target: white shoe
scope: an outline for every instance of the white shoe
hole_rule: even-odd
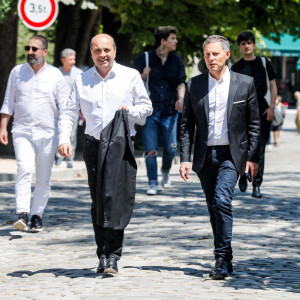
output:
[[[171,181],[169,177],[169,173],[164,173],[163,171],[162,176],[163,177],[161,183],[161,184],[163,188],[167,189],[171,187]]]
[[[150,184],[148,189],[147,191],[147,195],[156,195],[157,193],[158,188],[156,184]]]

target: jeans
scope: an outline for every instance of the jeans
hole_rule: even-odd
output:
[[[173,158],[175,157],[177,149],[177,128],[178,114],[173,115],[164,117],[160,117],[160,111],[155,111],[152,115],[147,117],[146,124],[142,128],[142,140],[144,147],[145,151],[144,155],[146,163],[147,173],[149,184],[158,184],[157,176],[157,161],[158,139],[158,129],[160,135],[162,147],[163,147],[162,166],[162,172],[169,173],[172,165]],[[153,154],[148,154],[148,152],[152,152],[153,150]]]
[[[207,205],[210,216],[210,220],[214,237],[214,254],[216,259],[221,257],[228,261],[232,261],[232,250],[231,246],[233,221],[232,206],[232,198],[234,190],[238,177],[238,173],[233,163],[230,152],[229,146],[214,146],[212,147],[208,147],[205,163],[199,174],[197,174],[200,179],[206,198]]]
[[[96,243],[97,245],[97,250],[96,252],[99,259],[103,253],[107,257],[113,255],[119,259],[122,255],[123,242],[124,234],[124,230],[115,230],[111,228],[106,228],[96,223],[96,210],[95,206],[97,199],[97,178],[98,158],[98,154],[99,142],[91,140],[86,138],[84,144],[83,153],[83,157],[86,165],[88,176],[88,181],[91,197],[92,198],[91,211],[92,220]]]

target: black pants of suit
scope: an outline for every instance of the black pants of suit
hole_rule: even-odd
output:
[[[206,197],[207,206],[210,216],[210,220],[214,236],[214,254],[216,259],[221,257],[228,261],[232,261],[232,250],[231,246],[233,221],[232,206],[232,199],[238,176],[238,173],[233,163],[229,148],[229,146],[214,146],[207,148],[207,152],[205,162],[200,172],[197,174],[201,182],[202,187]]]
[[[262,185],[263,179],[264,170],[265,158],[265,150],[268,140],[270,131],[271,123],[271,122],[266,120],[266,115],[262,115],[264,116],[261,116],[261,129],[260,142],[260,146],[258,162],[259,165],[258,172],[257,176],[254,178],[253,185],[258,186]]]
[[[96,224],[96,211],[95,207],[97,191],[97,178],[98,158],[98,154],[99,142],[90,138],[85,138],[83,153],[83,157],[86,165],[88,176],[88,182],[92,201],[91,208],[91,213],[97,249],[96,253],[99,258],[103,253],[107,257],[113,255],[119,259],[122,254],[123,242],[124,234],[124,230],[116,230],[109,228],[105,228],[101,226]]]

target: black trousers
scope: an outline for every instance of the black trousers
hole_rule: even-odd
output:
[[[262,185],[263,179],[264,170],[265,156],[265,150],[268,140],[270,131],[271,123],[271,122],[266,120],[266,115],[262,115],[264,116],[261,116],[261,126],[260,145],[259,156],[258,161],[259,165],[258,172],[257,176],[254,178],[253,185],[258,186]]]
[[[122,254],[123,242],[124,234],[124,230],[116,230],[109,228],[105,228],[102,226],[96,224],[96,207],[95,209],[97,190],[97,178],[98,158],[98,154],[99,142],[91,137],[90,136],[86,136],[84,141],[83,156],[86,165],[88,176],[88,182],[92,201],[91,208],[91,214],[96,242],[97,246],[97,251],[96,251],[98,258],[103,254],[107,257],[113,255],[119,259]]]

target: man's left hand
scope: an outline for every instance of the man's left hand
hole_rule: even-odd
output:
[[[127,113],[129,113],[129,109],[126,105],[122,105],[120,106],[119,106],[118,110],[120,110],[125,109]]]
[[[275,109],[270,107],[267,109],[266,109],[264,113],[263,114],[263,115],[267,114],[267,119],[268,121],[272,121],[274,118],[275,113]]]
[[[258,171],[258,163],[253,162],[249,161],[247,161],[246,164],[245,174],[247,174],[250,168],[251,176],[251,182],[253,182],[255,176],[257,175]]]
[[[183,99],[180,99],[176,101],[175,105],[175,109],[178,111],[182,110],[183,108],[183,103],[184,103]]]

